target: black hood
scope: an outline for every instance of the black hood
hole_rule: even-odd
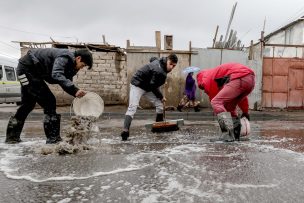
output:
[[[160,65],[166,73],[168,73],[167,68],[167,57],[162,57],[161,59],[160,57],[159,63],[160,61]]]

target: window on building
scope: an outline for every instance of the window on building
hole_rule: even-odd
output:
[[[2,66],[0,63],[0,79],[1,81],[3,77],[3,73]]]

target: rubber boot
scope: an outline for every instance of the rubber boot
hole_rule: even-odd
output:
[[[129,129],[133,118],[129,115],[127,115],[125,116],[124,125],[124,130],[121,134],[122,141],[127,141],[127,140],[129,136]]]
[[[129,136],[129,131],[124,131],[121,133],[122,141],[127,141]]]
[[[234,132],[235,140],[241,141],[240,140],[241,125],[240,119],[241,118],[235,117],[237,118],[233,118]]]
[[[55,144],[63,140],[62,139],[60,136],[60,120],[61,116],[58,114],[54,114],[52,115],[45,115],[44,122],[44,131],[47,138],[46,143],[47,144]]]
[[[222,132],[222,135],[220,139],[227,142],[233,142],[235,140],[234,131],[234,127],[232,118],[230,112],[222,112],[217,115],[218,121],[219,124]]]
[[[200,112],[199,106],[194,106],[194,111],[196,112]]]
[[[178,111],[181,112],[182,112],[182,111],[183,106],[182,105],[178,105],[177,108]]]
[[[11,116],[8,123],[7,127],[6,138],[5,143],[9,144],[13,144],[21,142],[20,135],[24,125],[24,121],[17,120],[14,116]]]
[[[160,122],[164,121],[163,114],[161,113],[162,114],[158,113],[160,114],[156,114],[156,122]]]

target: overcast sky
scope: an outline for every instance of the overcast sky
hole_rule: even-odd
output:
[[[86,42],[102,43],[102,35],[104,34],[108,43],[125,48],[127,39],[131,40],[131,45],[142,46],[155,46],[155,31],[160,30],[162,35],[173,35],[173,43],[174,49],[188,49],[188,42],[192,41],[192,47],[206,47],[211,46],[217,24],[219,27],[219,34],[225,35],[233,4],[238,2],[231,28],[237,31],[237,36],[245,46],[249,45],[251,40],[258,41],[266,16],[266,24],[265,31],[266,35],[299,17],[304,15],[304,0],[298,0],[184,0],[47,0],[0,0],[0,55],[11,56],[15,58],[20,58],[19,45],[11,41],[28,41],[43,42],[50,41],[50,37],[57,41],[64,42]]]

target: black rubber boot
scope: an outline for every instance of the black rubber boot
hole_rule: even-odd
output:
[[[200,112],[200,110],[199,106],[195,106],[194,109],[195,112]]]
[[[162,114],[158,113],[160,114],[156,114],[156,122],[160,122],[164,121],[163,114],[161,113]]]
[[[234,133],[235,139],[239,141],[240,141],[241,124],[240,119],[241,118],[236,117],[238,118],[233,118]]]
[[[122,141],[127,141],[127,140],[129,136],[129,131],[124,131],[121,133]]]
[[[14,116],[11,116],[8,123],[7,127],[6,138],[5,143],[9,144],[13,144],[21,142],[20,135],[24,125],[24,121],[17,120]]]
[[[182,111],[183,106],[182,105],[178,105],[177,108],[178,111],[181,112],[182,112]]]
[[[47,144],[54,144],[59,142],[63,140],[62,139],[60,136],[60,120],[61,116],[58,114],[54,114],[52,115],[45,115],[44,122],[44,130],[47,138],[46,143]]]
[[[122,141],[127,141],[127,140],[129,136],[129,130],[131,123],[133,119],[130,115],[125,115],[124,126],[124,131],[121,133]]]

